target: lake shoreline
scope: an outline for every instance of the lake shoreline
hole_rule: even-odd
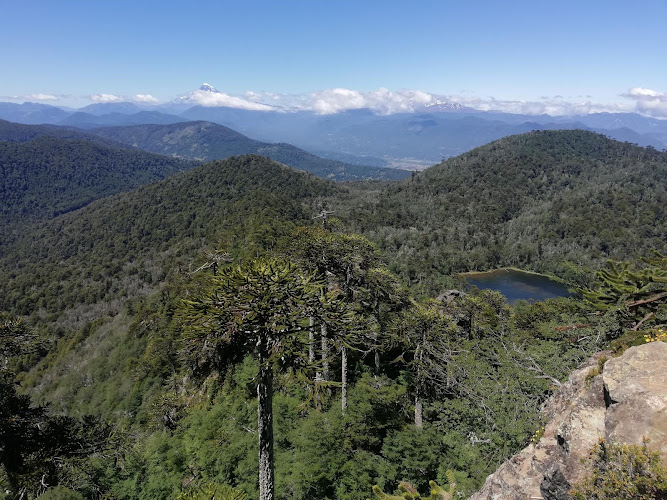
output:
[[[511,267],[506,267],[487,271],[479,271],[460,273],[456,274],[470,286],[474,286],[478,288],[496,290],[505,295],[509,303],[513,304],[516,300],[536,301],[559,297],[570,296],[571,294],[565,281],[553,275],[524,270]]]
[[[459,273],[455,273],[459,276],[471,276],[490,275],[499,274],[503,272],[517,272],[534,275],[547,277],[552,279],[556,278],[553,275],[541,273],[534,271],[527,270],[514,267],[504,267],[486,271],[470,271]]]

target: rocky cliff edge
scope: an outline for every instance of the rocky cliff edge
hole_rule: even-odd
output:
[[[606,361],[600,375],[598,365],[611,353],[599,353],[591,358],[580,368],[572,373],[569,378],[545,404],[542,410],[548,423],[545,427],[543,437],[534,445],[530,445],[504,463],[495,473],[488,477],[482,489],[473,495],[470,500],[568,500],[570,487],[590,473],[591,460],[587,461],[595,444],[601,439],[618,443],[641,444],[644,438],[648,438],[650,448],[660,453],[663,463],[667,463],[667,343],[653,342],[644,345],[630,348],[620,356]]]

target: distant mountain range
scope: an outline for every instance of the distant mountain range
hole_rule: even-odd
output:
[[[331,159],[361,163],[365,161],[375,166],[385,164],[409,168],[413,159],[425,166],[503,137],[535,130],[566,129],[582,129],[596,132],[618,140],[661,149],[667,148],[667,120],[654,119],[631,113],[600,113],[571,116],[527,115],[477,110],[445,101],[413,106],[415,112],[379,115],[368,109],[353,110],[327,115],[320,115],[311,111],[297,111],[257,104],[257,109],[242,109],[238,107],[200,105],[210,97],[212,103],[226,103],[218,97],[223,95],[207,83],[194,92],[200,99],[187,96],[170,103],[152,106],[126,102],[96,103],[77,110],[62,109],[51,105],[32,103],[0,103],[0,118],[20,123],[65,125],[88,129],[106,127],[152,124],[166,125],[187,121],[206,121],[225,126],[258,140],[270,143],[285,142]],[[243,101],[250,108],[255,104]]]

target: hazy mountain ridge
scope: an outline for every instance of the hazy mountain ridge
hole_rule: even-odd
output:
[[[140,125],[129,127],[120,127],[91,129],[89,133],[121,142],[153,152],[206,161],[210,161],[234,155],[251,154],[260,154],[295,168],[307,171],[324,178],[339,180],[390,179],[400,179],[409,176],[409,172],[399,170],[347,164],[336,160],[323,159],[289,144],[274,144],[257,141],[227,127],[210,122],[194,121],[161,126],[157,125]]]
[[[100,114],[94,114],[83,112],[77,112],[58,122],[57,125],[72,126],[87,129],[98,127],[113,126],[126,126],[144,124],[168,124],[182,122],[184,118],[174,115],[166,114],[161,112],[144,110],[133,113],[124,113],[116,112]]]
[[[0,141],[5,142],[15,142],[17,143],[29,141],[35,138],[44,136],[51,137],[58,139],[72,139],[85,140],[112,147],[122,149],[132,149],[132,146],[91,134],[86,131],[77,128],[53,125],[33,125],[17,123],[0,119]]]
[[[226,126],[262,141],[288,143],[315,153],[325,151],[340,155],[373,156],[392,160],[408,158],[434,162],[444,157],[452,157],[496,139],[536,129],[563,129],[580,128],[594,131],[614,138],[660,149],[667,149],[667,121],[647,117],[634,113],[597,113],[567,116],[531,115],[479,110],[445,104],[421,108],[413,112],[379,115],[368,109],[349,110],[329,115],[320,115],[312,111],[252,110],[219,106],[202,106],[190,101],[151,106],[128,103],[98,103],[90,105],[73,114],[48,105],[0,103],[0,117],[19,122],[65,124],[89,128],[101,126],[123,126],[132,124],[173,123],[179,118],[193,121],[204,120]]]

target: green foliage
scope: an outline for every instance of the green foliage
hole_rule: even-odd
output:
[[[79,489],[95,490],[99,486],[92,462],[107,451],[111,445],[112,428],[89,416],[78,419],[50,414],[47,407],[33,405],[29,396],[19,394],[13,375],[6,368],[11,356],[20,356],[30,351],[35,336],[17,320],[3,315],[3,322],[0,328],[0,359],[3,363],[0,369],[0,475],[6,482],[5,489],[15,496],[21,496],[21,492],[34,494],[46,487],[61,484],[74,485]]]
[[[390,184],[383,188],[359,188],[357,199],[335,198],[329,205],[350,229],[369,235],[389,259],[390,267],[404,282],[425,287],[430,295],[438,295],[447,284],[446,276],[456,272],[512,267],[552,272],[580,284],[587,282],[586,273],[573,272],[567,262],[599,268],[607,258],[630,259],[646,255],[652,247],[666,253],[667,196],[663,187],[667,172],[667,154],[611,140],[595,133],[579,130],[552,130],[507,137],[471,151],[419,173],[414,180]]]
[[[38,137],[26,142],[18,143],[0,142],[0,198],[3,202],[0,212],[0,227],[10,224],[21,224],[50,218],[82,207],[98,199],[123,191],[127,191],[194,167],[196,163],[136,150],[122,149],[80,139],[59,139],[52,137]]]
[[[376,498],[380,500],[452,500],[455,492],[455,484],[453,478],[447,491],[439,486],[433,481],[429,481],[430,491],[429,496],[423,496],[419,494],[417,489],[409,483],[405,482],[400,483],[398,489],[398,495],[390,495],[386,494],[377,486],[372,487]]]
[[[75,491],[65,488],[61,486],[56,486],[55,488],[51,488],[46,490],[45,492],[38,496],[39,499],[44,500],[83,500],[83,496],[79,493]]]
[[[250,498],[257,497],[257,381],[262,367],[305,367],[310,319],[331,322],[331,337],[349,349],[348,407],[344,416],[338,404],[341,369],[331,362],[331,393],[319,411],[313,408],[311,388],[289,368],[273,379],[277,498],[365,500],[374,485],[391,492],[404,480],[423,490],[431,478],[442,484],[456,482],[459,495],[470,494],[503,460],[527,444],[540,421],[539,408],[569,371],[630,324],[606,313],[592,321],[590,307],[575,297],[509,307],[499,293],[479,291],[444,294],[442,290],[464,284],[447,274],[453,270],[491,267],[502,261],[566,270],[571,281],[590,284],[589,272],[560,263],[564,256],[593,267],[614,252],[633,255],[650,245],[663,249],[659,224],[666,200],[658,190],[664,171],[664,155],[607,141],[588,133],[558,132],[506,139],[417,176],[414,183],[339,187],[253,155],[205,165],[136,191],[99,201],[4,241],[0,258],[0,302],[6,310],[26,315],[24,323],[7,322],[0,331],[0,348],[32,400],[69,415],[92,413],[130,431],[117,452],[93,453],[83,457],[59,456],[57,482],[92,498],[108,493],[119,499],[167,498],[177,496],[185,484],[227,483]],[[13,434],[24,441],[24,463],[53,463],[53,452],[30,452],[37,422],[54,435],[95,443],[82,421],[63,418],[44,427],[53,414],[31,403],[11,381],[2,397]],[[324,208],[333,209],[339,219],[333,232],[303,225]],[[269,363],[253,359],[259,330],[276,339]],[[326,308],[326,296],[299,288],[309,277],[315,289],[325,285],[346,306]],[[423,429],[412,425],[416,386],[423,389]],[[295,260],[299,267],[281,263],[270,274],[260,272],[277,252]],[[603,225],[587,239],[577,212]],[[185,323],[178,313],[184,296],[196,305]],[[214,269],[205,265],[215,253],[228,256]],[[661,265],[658,261],[629,268],[634,274]],[[334,318],[352,309],[355,315],[334,327]],[[604,218],[620,218],[622,229],[614,231]],[[35,325],[39,334],[30,340],[23,325]],[[352,225],[366,236],[337,233]],[[200,370],[202,377],[191,378],[186,361]],[[379,247],[388,255],[391,270],[384,267]],[[636,180],[618,179],[620,169]],[[609,183],[614,197],[598,186]]]
[[[574,486],[571,492],[572,498],[576,500],[608,500],[615,499],[650,500],[667,498],[667,470],[661,461],[659,453],[651,450],[645,441],[642,446],[611,443],[602,441],[593,449],[593,474]]]
[[[226,485],[222,485],[213,483],[205,483],[190,488],[177,496],[175,500],[246,500],[247,497],[241,492]]]
[[[437,477],[441,463],[448,452],[448,447],[439,431],[430,426],[422,429],[412,426],[393,432],[387,436],[383,443],[382,456],[388,461],[382,471],[382,476],[392,484],[401,481],[407,481],[418,490],[423,490],[428,487],[430,479]]]
[[[302,274],[289,262],[268,258],[259,258],[245,264],[225,269],[210,278],[210,284],[199,296],[185,301],[185,308],[182,313],[184,326],[184,355],[192,365],[195,373],[207,375],[239,361],[249,353],[262,353],[262,362],[293,366],[290,362],[302,359],[304,352],[303,338],[296,334],[306,329],[309,313],[319,305],[319,299],[323,284],[311,276]]]
[[[65,324],[70,330],[78,317],[86,316],[90,309],[96,310],[94,317],[118,313],[118,302],[153,290],[169,275],[173,276],[187,270],[195,256],[205,249],[204,242],[224,242],[233,258],[258,255],[271,249],[282,235],[290,233],[299,221],[304,222],[312,217],[304,206],[321,196],[339,191],[331,184],[256,156],[248,156],[206,165],[132,192],[100,201],[75,214],[66,214],[28,233],[20,234],[18,240],[4,248],[0,258],[0,307],[9,312],[20,315],[34,314],[42,308],[53,322],[69,309],[72,317]]]
[[[335,281],[335,285],[347,298],[351,299],[353,295],[359,293],[362,286],[366,284],[366,278],[372,268],[376,267],[380,262],[380,258],[376,248],[366,237],[360,235],[335,233],[319,227],[302,227],[297,229],[286,245],[286,253],[300,262],[303,266],[314,270],[324,279],[327,275]],[[376,278],[375,282],[381,282]]]
[[[448,366],[458,349],[457,337],[462,333],[451,317],[443,313],[437,300],[422,304],[415,303],[409,308],[402,311],[392,326],[393,331],[390,341],[402,351],[401,357],[395,361],[402,361],[413,374],[413,384],[420,389],[421,394],[426,394],[429,390],[442,393],[447,390],[450,383]]]
[[[593,307],[609,316],[616,317],[623,327],[635,330],[646,329],[656,324],[661,324],[667,321],[667,257],[656,252],[652,258],[643,258],[641,264],[609,261],[607,268],[597,273],[597,280],[593,288],[580,290],[586,301]]]
[[[20,360],[26,356],[43,353],[44,349],[43,343],[34,332],[26,326],[24,321],[20,318],[13,317],[4,313],[0,313],[0,374],[6,371],[12,372],[12,368],[20,368]]]

